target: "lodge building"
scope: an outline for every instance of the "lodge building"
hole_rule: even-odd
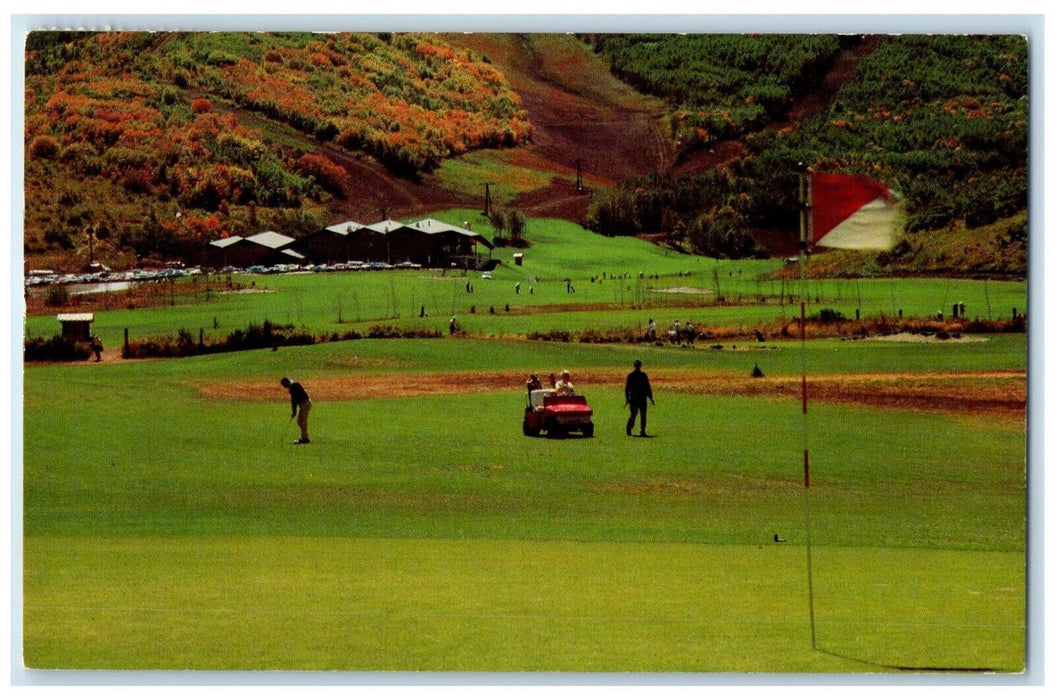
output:
[[[306,264],[330,264],[354,261],[394,264],[410,262],[424,267],[445,268],[452,267],[476,269],[489,263],[493,244],[467,227],[456,226],[429,218],[406,224],[389,219],[368,225],[347,221],[335,224],[297,239],[269,231],[246,238],[231,236],[210,242],[205,255],[204,265],[220,269],[230,266],[244,268],[256,265],[268,266],[283,263]]]

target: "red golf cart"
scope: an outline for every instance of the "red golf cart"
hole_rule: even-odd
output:
[[[551,437],[564,437],[573,432],[579,432],[585,437],[593,437],[594,425],[592,421],[593,412],[585,397],[577,394],[569,395],[557,395],[553,389],[533,389],[528,391],[528,402],[524,412],[523,431],[526,436],[538,437],[544,430]]]

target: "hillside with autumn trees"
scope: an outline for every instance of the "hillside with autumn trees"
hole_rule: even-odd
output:
[[[110,33],[36,32],[27,37],[25,101],[26,260],[60,257],[82,244],[90,228],[100,257],[118,265],[135,257],[182,257],[206,240],[271,228],[295,235],[333,223],[327,203],[355,186],[340,158],[347,155],[379,163],[395,176],[412,179],[435,168],[444,159],[477,148],[514,146],[527,140],[531,132],[518,97],[486,58],[455,48],[433,35],[389,34]]]
[[[793,250],[798,228],[797,163],[832,172],[864,174],[884,182],[903,197],[906,239],[886,260],[914,273],[957,267],[982,274],[1025,275],[1028,221],[1029,46],[1022,36],[897,36],[642,34],[525,35],[378,33],[42,32],[28,35],[25,54],[25,254],[27,267],[67,268],[85,263],[89,239],[96,259],[119,268],[147,259],[189,258],[212,238],[273,230],[296,237],[342,220],[418,216],[445,208],[481,205],[486,186],[506,205],[532,216],[566,217],[604,235],[644,235],[678,250],[717,257],[779,256]],[[951,248],[939,261],[922,254],[940,239]],[[976,231],[988,237],[984,245],[965,241]]]
[[[624,80],[671,102],[671,126],[681,145],[681,157],[689,163],[699,152],[725,149],[734,155],[715,167],[682,169],[630,178],[594,198],[585,225],[608,235],[666,231],[679,246],[718,257],[768,256],[774,252],[759,241],[767,231],[788,233],[797,230],[798,210],[797,162],[821,171],[863,174],[887,184],[903,197],[906,233],[959,229],[988,230],[996,221],[1008,222],[995,253],[1007,259],[1006,271],[1024,275],[1026,265],[1025,226],[1022,222],[1028,203],[1029,65],[1027,40],[1021,36],[744,36],[602,35],[586,37]],[[838,55],[867,45],[845,79],[815,113],[796,109],[816,95]],[[992,260],[975,260],[979,270],[990,270]],[[912,246],[902,246],[901,255],[907,255]]]

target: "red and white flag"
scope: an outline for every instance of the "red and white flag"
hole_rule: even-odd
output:
[[[830,248],[891,250],[897,242],[895,195],[884,185],[863,176],[816,173],[811,173],[812,224],[813,244]]]

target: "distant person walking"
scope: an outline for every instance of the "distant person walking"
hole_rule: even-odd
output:
[[[91,351],[95,356],[95,362],[101,362],[101,354],[104,348],[101,339],[96,335],[91,336],[90,347]]]
[[[308,434],[308,417],[312,404],[308,394],[300,383],[291,381],[288,377],[283,377],[279,383],[289,391],[291,402],[291,418],[298,417],[298,423],[301,433],[301,437],[296,444],[306,444],[310,442]]]
[[[639,411],[641,416],[640,435],[646,438],[647,406],[649,401],[655,404],[648,376],[641,370],[642,360],[634,360],[634,370],[627,377],[625,387],[626,404],[630,406],[630,415],[626,427],[626,435],[632,435],[635,422]]]

